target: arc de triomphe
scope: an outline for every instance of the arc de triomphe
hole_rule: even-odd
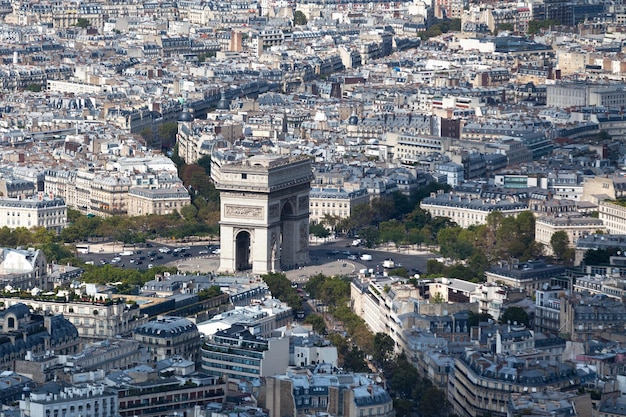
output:
[[[241,161],[229,162],[216,159],[212,161],[211,176],[220,195],[221,204],[220,235],[221,250],[219,272],[230,273],[251,269],[253,274],[263,274],[282,270],[282,267],[301,265],[309,261],[308,243],[309,239],[309,200],[310,184],[313,177],[310,160],[306,158],[292,158],[264,155],[257,155]]]

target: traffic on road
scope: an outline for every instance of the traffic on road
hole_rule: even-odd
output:
[[[395,268],[406,268],[410,275],[419,274],[425,271],[427,262],[433,255],[422,252],[409,251],[399,252],[393,247],[364,248],[358,240],[346,239],[338,239],[331,242],[309,247],[310,265],[322,265],[332,261],[348,262],[355,266],[354,271],[365,269],[380,273]],[[219,258],[220,249],[219,245],[200,245],[178,246],[146,243],[140,247],[120,246],[118,250],[113,253],[95,252],[79,253],[79,257],[88,264],[97,265],[112,265],[118,267],[140,269],[146,269],[186,259],[201,258]]]
[[[219,245],[208,245],[184,246],[180,247],[167,245],[160,245],[148,243],[140,247],[138,246],[132,248],[119,246],[121,250],[111,253],[99,252],[79,253],[79,257],[88,264],[95,265],[105,265],[109,264],[118,267],[140,269],[149,269],[155,266],[160,266],[181,259],[199,257],[219,257],[220,248]]]

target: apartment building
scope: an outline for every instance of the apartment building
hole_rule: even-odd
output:
[[[163,316],[135,328],[133,334],[133,338],[139,342],[140,346],[147,348],[149,354],[152,360],[156,361],[166,359],[176,355],[195,363],[198,358],[198,352],[200,344],[200,335],[197,327],[194,323],[184,317]]]
[[[621,331],[626,325],[626,307],[621,300],[617,300],[610,298],[604,294],[588,296],[581,294],[574,294],[561,303],[560,316],[560,324],[561,332],[569,334],[570,340],[583,342],[594,339],[600,334],[607,331]]]
[[[608,233],[613,234],[622,235],[626,234],[626,205],[616,200],[605,200],[598,203],[598,219],[602,221]]]
[[[145,365],[140,365],[124,371],[114,372],[107,375],[105,381],[117,393],[118,401],[119,416],[124,417],[145,416],[149,417],[194,415],[196,407],[204,407],[210,403],[223,403],[225,399],[226,383],[222,378],[195,373],[190,375],[177,376],[166,372],[170,376],[160,377],[155,369]]]
[[[80,343],[76,328],[66,319],[62,315],[46,316],[32,314],[25,304],[20,303],[6,308],[0,312],[0,333],[4,336],[0,341],[0,365],[7,367],[12,366],[15,360],[23,359],[29,351],[36,355],[52,350],[60,354],[72,354],[77,353]]]
[[[494,266],[485,272],[488,283],[497,283],[524,290],[529,296],[533,296],[537,290],[542,288],[544,284],[550,284],[551,279],[562,275],[565,271],[565,267],[561,265],[556,265],[548,264],[542,261],[527,261],[529,262],[507,263],[503,263]]]
[[[387,333],[394,341],[397,350],[409,351],[406,341],[402,338],[403,325],[400,319],[401,314],[415,311],[415,304],[421,297],[418,289],[411,285],[403,284],[392,279],[387,278],[372,280],[366,278],[353,280],[351,284],[351,303],[353,311],[363,319],[373,333]],[[389,291],[384,290],[388,287]]]
[[[485,284],[476,285],[475,289],[469,293],[469,303],[478,303],[479,312],[483,314],[489,314],[493,319],[498,320],[503,310],[504,302],[508,300],[508,295],[509,291],[506,287],[492,283],[483,283]]]
[[[6,287],[27,291],[36,288],[43,290],[51,290],[53,285],[48,274],[47,263],[43,252],[30,248],[26,250],[5,248],[0,248],[1,259],[0,264],[0,281],[5,289]]]
[[[533,322],[535,331],[539,333],[558,335],[561,331],[560,311],[563,300],[569,292],[560,287],[554,287],[546,286],[536,291],[535,300],[534,318]]]
[[[485,224],[489,214],[494,211],[499,211],[506,217],[515,216],[529,209],[527,204],[506,199],[480,198],[476,198],[472,196],[465,197],[448,193],[442,193],[440,194],[434,194],[422,200],[420,207],[430,213],[431,217],[448,217],[452,221],[465,228],[474,225],[478,225]]]
[[[290,372],[265,378],[264,384],[260,388],[259,405],[269,410],[270,417],[278,417],[285,416],[302,417],[319,413],[327,413],[331,415],[342,415],[346,417],[357,417],[366,416],[389,417],[395,416],[392,399],[384,388],[380,386],[372,379],[360,374],[332,374],[332,367],[322,367],[320,371],[311,374]]]
[[[61,170],[50,169],[45,171],[44,189],[50,192],[57,192],[64,198],[68,206],[87,214],[94,214],[102,216],[119,215],[133,215],[168,214],[190,204],[190,196],[178,178],[169,174],[169,166],[155,162],[151,165],[149,161],[145,162],[141,160],[134,165],[125,159],[111,164],[113,171],[106,171],[94,172],[82,169],[73,172]],[[159,171],[164,174],[159,176]]]
[[[62,198],[55,197],[51,195],[44,196],[42,192],[35,197],[22,199],[21,197],[15,198],[0,198],[0,227],[7,227],[11,229],[22,227],[29,229],[35,227],[42,227],[58,233],[67,226],[67,206]]]
[[[129,189],[126,203],[128,216],[138,216],[154,214],[159,215],[164,215],[179,212],[184,207],[191,204],[191,198],[186,188],[182,186],[177,187],[150,188],[138,187],[133,187]]]
[[[17,305],[26,302],[34,308],[49,314],[61,314],[76,327],[79,336],[86,341],[95,341],[113,338],[119,335],[128,335],[137,327],[147,322],[148,318],[142,315],[139,308],[129,308],[122,299],[98,303],[75,301],[63,302],[14,298],[3,297],[2,301],[5,306]]]
[[[118,393],[101,383],[76,384],[71,386],[65,386],[54,382],[48,384],[44,387],[31,391],[30,395],[19,401],[20,414],[27,416],[44,416],[89,415],[104,417],[118,417]]]
[[[285,337],[264,339],[251,333],[247,328],[241,325],[235,325],[227,329],[219,331],[204,341],[201,350],[201,363],[202,371],[206,374],[238,380],[251,380],[283,373],[289,363],[289,339]]]
[[[339,218],[347,218],[351,216],[356,206],[369,203],[370,196],[367,189],[361,189],[349,191],[341,187],[312,187],[309,195],[310,217],[310,222],[319,222],[323,220],[326,215],[335,216]]]
[[[269,337],[278,329],[291,324],[293,320],[294,313],[288,305],[276,299],[265,299],[261,301],[257,300],[252,300],[250,306],[236,306],[232,309],[213,316],[210,320],[198,323],[199,331],[206,336],[211,336],[220,330],[224,330],[236,325],[243,325],[253,334],[262,337]]]
[[[445,154],[450,148],[452,139],[425,135],[417,135],[394,133],[385,133],[386,144],[391,147],[394,158],[406,163],[414,163],[419,161],[420,157],[429,155],[433,153]]]
[[[509,403],[513,394],[523,394],[529,392],[540,392],[544,390],[558,390],[566,388],[574,388],[594,379],[596,374],[589,371],[577,370],[574,364],[539,359],[536,355],[525,360],[521,360],[512,355],[485,354],[472,350],[466,350],[461,356],[455,359],[454,366],[454,371],[451,375],[449,386],[449,398],[454,410],[459,416],[468,417],[484,414],[490,414],[496,417],[506,417]]]
[[[535,222],[535,240],[544,245],[545,251],[548,256],[553,254],[551,239],[554,234],[561,231],[566,233],[568,238],[570,248],[575,248],[579,238],[594,234],[607,232],[602,219],[590,217],[586,217],[576,214],[558,214],[560,215],[545,216],[537,218]]]

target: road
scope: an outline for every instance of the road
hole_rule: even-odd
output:
[[[395,248],[391,246],[387,248],[383,247],[372,249],[351,246],[352,239],[339,239],[336,241],[316,246],[312,246],[310,250],[311,264],[318,264],[328,262],[331,260],[344,260],[353,264],[359,269],[365,268],[383,271],[382,263],[385,259],[392,258],[397,265],[400,264],[410,272],[414,273],[426,271],[426,266],[428,259],[435,257],[427,251],[409,250],[405,250],[401,252],[397,252]],[[372,261],[364,261],[359,258],[363,254],[368,254],[372,256]],[[353,260],[347,259],[351,255],[357,258]]]
[[[210,254],[215,245],[198,245],[190,246],[154,244],[150,247],[136,245],[132,246],[129,245],[123,246],[119,244],[115,246],[92,245],[94,252],[87,254],[80,254],[79,258],[84,261],[88,262],[92,262],[96,265],[100,265],[109,264],[120,267],[138,269],[146,269],[151,265],[155,266],[182,263],[195,259],[202,259],[209,258],[218,259],[219,255]],[[162,248],[167,248],[171,251],[165,254],[158,250]],[[131,255],[119,255],[126,250],[134,253]],[[113,262],[113,258],[120,258],[120,262]],[[180,250],[184,248],[181,252],[173,252],[177,249]]]
[[[376,272],[384,272],[382,262],[391,257],[397,265],[400,264],[412,274],[426,272],[426,262],[434,256],[426,251],[406,250],[399,252],[392,246],[387,248],[383,247],[372,249],[351,246],[352,239],[339,239],[331,242],[310,246],[310,264],[296,269],[284,271],[292,281],[301,282],[306,282],[309,276],[319,273],[327,275],[347,275],[363,269],[372,269]],[[145,269],[150,265],[156,266],[160,265],[177,266],[181,271],[198,272],[206,273],[215,271],[219,263],[219,255],[211,254],[211,249],[206,244],[185,246],[185,251],[174,255],[174,249],[184,247],[179,245],[154,244],[150,247],[128,246],[115,245],[92,245],[93,253],[78,255],[82,260],[92,262],[96,265],[110,264],[124,268]],[[359,258],[363,254],[369,254],[373,258],[369,261],[364,261]],[[118,255],[123,251],[134,251],[133,255],[123,256]],[[161,253],[158,249],[168,247],[173,252],[167,253]],[[116,256],[122,259],[117,263],[111,263]],[[348,257],[357,257],[349,260]]]

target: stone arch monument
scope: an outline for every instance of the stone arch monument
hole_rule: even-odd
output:
[[[260,155],[236,162],[222,161],[214,158],[212,162],[211,176],[220,195],[221,205],[220,228],[220,239],[221,247],[219,272],[229,273],[251,269],[253,274],[262,274],[279,271],[286,267],[305,264],[309,261],[308,243],[309,239],[309,200],[310,184],[313,177],[310,160],[306,158],[292,158],[264,155]]]

